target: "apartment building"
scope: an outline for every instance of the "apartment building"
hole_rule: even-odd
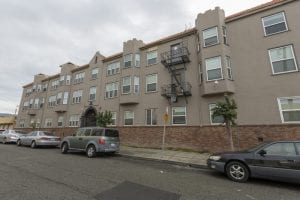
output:
[[[300,1],[294,0],[274,0],[269,2],[233,15],[226,17],[224,11],[218,7],[199,14],[196,19],[194,28],[145,44],[142,40],[132,39],[123,43],[123,51],[114,55],[106,57],[97,52],[88,64],[81,67],[69,62],[60,66],[60,73],[52,76],[41,74],[35,75],[33,82],[23,86],[23,91],[16,126],[21,128],[34,127],[47,128],[89,126],[95,125],[95,116],[97,112],[108,110],[113,113],[113,126],[161,126],[164,122],[164,114],[167,110],[169,115],[168,126],[195,126],[218,125],[223,121],[221,117],[211,118],[211,110],[217,102],[223,100],[224,94],[228,95],[238,103],[238,116],[237,123],[241,125],[258,125],[300,123],[300,97],[299,82],[300,78],[298,58],[300,57],[300,28],[297,19],[299,17]]]

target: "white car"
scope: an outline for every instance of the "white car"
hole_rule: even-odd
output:
[[[0,142],[4,143],[2,144],[11,143],[16,143],[19,138],[25,134],[27,133],[22,131],[16,130],[7,130],[3,131],[0,135]]]
[[[17,145],[20,146],[22,145],[27,146],[31,146],[31,148],[35,148],[39,146],[57,146],[59,145],[61,140],[60,137],[55,136],[53,133],[45,131],[33,131],[28,134],[21,137],[17,140]]]

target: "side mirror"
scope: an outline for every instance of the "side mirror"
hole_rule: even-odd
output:
[[[259,151],[258,154],[261,154],[259,155],[263,156],[268,153],[263,149]]]

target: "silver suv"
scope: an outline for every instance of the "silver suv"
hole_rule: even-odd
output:
[[[119,151],[120,142],[119,138],[119,134],[118,130],[110,128],[92,127],[86,127],[84,128],[79,128],[76,133],[71,136],[68,136],[63,139],[61,143],[61,153],[66,154],[70,150],[81,151],[86,152],[87,157],[91,158],[96,156],[97,152],[105,152],[114,153]]]

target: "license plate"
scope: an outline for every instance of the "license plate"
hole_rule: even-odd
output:
[[[53,138],[51,138],[51,141],[55,141],[55,139]]]
[[[115,147],[116,146],[113,142],[111,145],[111,147]]]

